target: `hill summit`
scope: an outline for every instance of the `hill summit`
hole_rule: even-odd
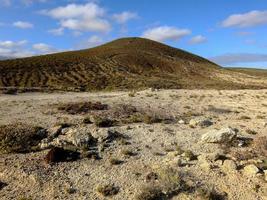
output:
[[[224,75],[237,74],[237,72],[227,70],[208,60],[180,49],[174,48],[148,39],[138,38],[122,38],[94,48],[77,51],[73,51],[11,60],[0,61],[0,87],[14,87],[31,88],[35,87],[67,90],[71,89],[80,88],[87,90],[137,89],[146,87],[165,88],[216,88],[220,89],[229,88],[242,88],[247,86],[225,78]]]

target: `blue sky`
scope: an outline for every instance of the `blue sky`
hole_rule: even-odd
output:
[[[267,0],[237,0],[233,1],[227,0],[147,0],[70,0],[0,0],[0,57],[22,57],[55,52],[88,48],[101,44],[120,37],[144,37],[156,40],[194,53],[212,60],[224,66],[260,67],[267,68]]]

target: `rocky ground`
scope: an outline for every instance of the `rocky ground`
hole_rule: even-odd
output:
[[[267,127],[267,90],[237,90],[233,91],[203,90],[146,90],[137,92],[81,93],[30,93],[0,96],[0,199],[119,199],[126,199],[149,200],[158,199],[189,200],[194,199],[267,200],[267,141],[266,137]],[[25,137],[20,136],[25,133]]]

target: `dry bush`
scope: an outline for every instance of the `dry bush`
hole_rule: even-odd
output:
[[[137,195],[135,199],[138,200],[162,200],[166,199],[166,195],[162,192],[161,188],[156,186],[149,186],[142,188],[141,192]]]
[[[94,124],[98,127],[111,127],[116,125],[116,121],[108,118],[98,117],[94,119]]]
[[[242,116],[241,116],[237,119],[242,120],[247,120],[251,119],[251,117],[244,115]]]
[[[252,146],[254,150],[254,151],[258,153],[258,155],[260,155],[264,157],[267,157],[267,136],[260,136],[255,138],[254,138]]]
[[[11,95],[16,95],[17,93],[18,92],[16,88],[8,88],[10,89],[6,89],[1,93]]]
[[[40,127],[38,127],[26,124],[18,123],[13,124],[0,126],[0,152],[9,153],[24,153],[36,150],[38,143],[47,136],[46,130]]]
[[[225,108],[218,108],[211,105],[205,110],[207,111],[219,114],[228,114],[232,112],[232,110]]]
[[[96,191],[104,196],[111,196],[115,195],[119,192],[119,188],[114,186],[113,184],[106,184],[108,185],[98,186],[96,190],[98,190]]]
[[[108,105],[107,104],[103,104],[99,102],[94,102],[96,103],[90,102],[79,102],[77,103],[69,103],[63,104],[59,106],[58,105],[58,110],[63,111],[69,114],[83,114],[87,113],[91,111],[102,110],[106,110],[108,109]]]

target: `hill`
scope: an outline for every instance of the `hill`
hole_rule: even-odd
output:
[[[136,89],[148,87],[165,88],[206,88],[229,89],[254,88],[267,88],[267,83],[262,83],[245,73],[222,68],[214,63],[191,53],[162,44],[151,40],[139,38],[122,38],[94,48],[84,50],[67,52],[10,60],[0,61],[0,87],[45,88],[67,90],[71,90],[79,88],[82,90],[102,90],[125,89]]]

